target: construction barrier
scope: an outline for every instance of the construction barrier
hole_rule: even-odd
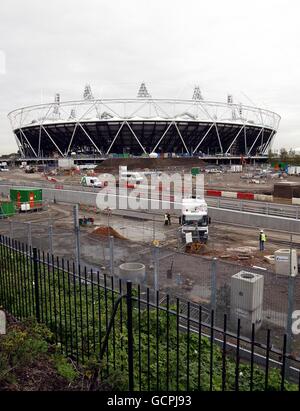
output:
[[[254,194],[252,193],[248,193],[238,192],[237,195],[237,199],[246,200],[254,200]]]
[[[221,196],[227,198],[237,198],[237,193],[235,192],[222,191],[222,192]]]
[[[292,198],[292,204],[299,205],[300,205],[300,198]]]
[[[134,189],[135,188],[135,184],[127,183],[126,186],[127,188]]]
[[[225,191],[213,190],[206,190],[206,194],[207,196],[211,196],[229,198],[234,198],[242,200],[254,200],[268,202],[273,202],[273,196],[271,195],[257,194],[252,193],[236,192]],[[300,199],[295,199],[295,204],[300,204]]]
[[[221,197],[222,195],[222,191],[216,190],[206,190],[206,195],[208,196],[212,196]]]
[[[268,202],[273,202],[273,196],[271,195],[258,194],[254,194],[254,200]]]

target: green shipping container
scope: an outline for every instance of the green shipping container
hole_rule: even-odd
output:
[[[4,203],[0,203],[0,218],[3,218],[13,216],[15,213],[15,207],[13,202],[2,202]]]
[[[41,208],[43,204],[42,203],[42,189],[30,188],[24,188],[20,189],[10,189],[10,200],[14,203],[17,208],[18,209],[22,209],[22,205],[26,204],[26,209],[32,209]]]

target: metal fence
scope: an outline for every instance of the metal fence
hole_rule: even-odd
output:
[[[77,266],[73,262],[50,255],[0,235],[0,304],[19,319],[34,317],[52,330],[56,343],[60,345],[62,353],[82,364],[92,359],[97,364],[93,379],[109,382],[119,389],[152,391],[167,390],[235,390],[300,390],[300,362],[287,349],[287,336],[283,336],[283,350],[273,348],[273,335],[268,329],[265,343],[257,342],[255,324],[251,328],[251,335],[247,338],[241,336],[241,321],[237,320],[235,333],[228,329],[229,319],[227,315],[223,315],[222,327],[216,324],[215,312],[197,304],[167,295],[139,285],[134,288],[131,283]]]
[[[159,288],[169,293],[189,300],[215,311],[215,320],[218,325],[222,325],[224,312],[229,316],[233,309],[244,311],[245,301],[236,299],[236,291],[232,290],[233,276],[244,271],[251,274],[262,276],[263,284],[260,291],[255,290],[253,299],[257,297],[256,293],[260,292],[260,311],[256,320],[259,325],[259,330],[257,334],[257,339],[265,340],[268,328],[272,328],[276,335],[276,344],[278,348],[282,348],[282,336],[287,333],[289,343],[294,353],[300,356],[300,338],[292,334],[289,321],[294,311],[300,308],[300,275],[294,277],[277,274],[269,269],[261,269],[254,266],[198,255],[188,254],[163,247],[159,249],[157,260],[157,271]],[[151,255],[151,248],[144,246],[144,252],[139,253],[134,260],[145,263],[144,255]],[[149,270],[156,265],[154,260],[148,268],[153,279],[156,270]],[[247,335],[249,331],[245,325],[241,331]],[[229,329],[234,330],[234,326],[228,324]],[[154,285],[154,281],[147,285]]]
[[[209,310],[214,309],[215,313],[215,320],[218,325],[222,325],[224,312],[230,315],[231,307],[231,288],[232,276],[243,270],[256,274],[261,274],[264,278],[260,328],[257,334],[257,339],[265,340],[268,327],[277,331],[275,341],[278,348],[282,349],[283,334],[287,333],[289,343],[294,353],[300,355],[300,342],[291,332],[288,320],[293,311],[300,307],[300,280],[299,276],[290,279],[288,276],[275,274],[271,269],[263,270],[246,265],[247,261],[242,265],[240,261],[236,263],[199,255],[187,254],[178,250],[176,239],[173,247],[156,247],[140,242],[126,241],[108,236],[94,236],[88,230],[82,229],[76,234],[76,230],[59,223],[53,218],[42,221],[32,222],[1,220],[0,234],[4,235],[41,250],[45,252],[79,262],[89,270],[98,271],[114,276],[119,274],[119,265],[125,262],[140,262],[146,266],[146,277],[140,280],[145,285],[196,304],[200,304]],[[79,252],[77,249],[79,243]]]

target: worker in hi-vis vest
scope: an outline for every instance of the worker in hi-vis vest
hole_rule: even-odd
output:
[[[259,243],[260,251],[264,251],[265,247],[266,237],[266,233],[265,235],[264,230],[260,230],[259,239]]]

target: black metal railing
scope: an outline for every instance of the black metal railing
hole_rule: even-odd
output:
[[[284,336],[283,349],[278,350],[272,346],[272,332],[268,330],[265,345],[255,340],[255,325],[248,337],[241,337],[241,322],[237,322],[236,334],[228,331],[229,318],[225,314],[222,328],[215,325],[215,313],[192,303],[171,298],[139,285],[135,286],[104,274],[83,268],[63,259],[58,258],[0,235],[0,305],[20,320],[31,317],[47,325],[53,333],[55,343],[59,345],[62,353],[80,364],[94,359],[98,365],[97,379],[109,382],[117,389],[150,391],[173,390],[243,391],[266,390],[300,390],[300,360],[287,351],[286,336]]]

